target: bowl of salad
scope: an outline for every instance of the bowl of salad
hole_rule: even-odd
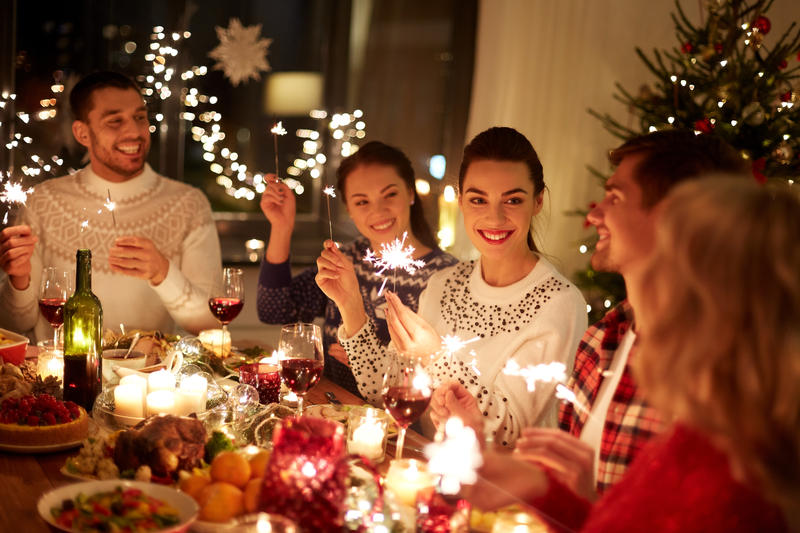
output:
[[[144,482],[120,480],[82,482],[63,486],[45,493],[39,500],[37,509],[42,519],[55,528],[72,533],[131,531],[169,533],[185,532],[196,519],[199,510],[195,501],[189,496],[171,487]]]

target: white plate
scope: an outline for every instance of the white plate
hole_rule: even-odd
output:
[[[76,441],[58,444],[38,445],[24,445],[4,444],[0,443],[0,451],[5,451],[19,453],[45,453],[61,451],[81,446],[83,439]]]
[[[77,533],[76,530],[63,528],[57,525],[51,514],[51,508],[60,506],[64,499],[73,499],[80,493],[91,495],[96,493],[113,491],[118,486],[125,488],[135,488],[150,496],[163,501],[175,508],[178,512],[181,520],[179,524],[158,531],[162,533],[174,533],[186,531],[191,523],[195,521],[199,510],[197,503],[189,496],[171,487],[151,483],[123,480],[108,480],[104,481],[88,481],[66,485],[52,490],[40,497],[37,506],[37,510],[42,519],[54,528],[72,533]]]

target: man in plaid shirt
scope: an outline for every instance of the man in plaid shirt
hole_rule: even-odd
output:
[[[658,413],[646,403],[633,378],[631,369],[635,356],[635,333],[634,310],[626,299],[607,313],[605,317],[586,331],[579,345],[572,374],[567,384],[576,401],[563,404],[559,416],[560,430],[526,427],[516,445],[518,455],[549,467],[552,473],[577,493],[592,499],[618,481],[641,448],[662,426]],[[610,153],[610,159],[617,169],[606,182],[604,199],[590,211],[587,219],[598,230],[598,240],[591,264],[596,270],[619,272],[629,288],[651,250],[659,204],[673,186],[682,181],[710,173],[742,173],[744,161],[733,149],[718,138],[685,130],[666,130],[631,139]]]

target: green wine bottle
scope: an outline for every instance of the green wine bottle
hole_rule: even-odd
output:
[[[92,408],[95,398],[100,391],[101,377],[100,357],[101,353],[102,310],[100,300],[91,292],[91,251],[84,249],[77,250],[76,288],[74,294],[67,300],[64,306],[64,399],[72,401],[82,406],[88,411]]]

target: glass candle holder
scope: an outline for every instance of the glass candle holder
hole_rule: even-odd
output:
[[[63,381],[63,373],[64,367],[63,350],[59,348],[54,348],[52,339],[36,343],[39,349],[37,364],[37,375],[43,379],[43,380],[50,376],[55,376],[58,380]]]
[[[434,486],[434,476],[428,471],[427,466],[424,462],[413,459],[396,459],[391,461],[385,480],[385,485],[388,490],[393,493],[397,500],[404,505],[413,507],[415,505],[418,493],[423,490]]]
[[[347,423],[347,449],[348,453],[362,456],[378,464],[384,460],[389,422],[389,417],[384,411],[369,407],[355,407],[349,411]]]
[[[441,494],[431,487],[419,492],[417,498],[417,533],[469,533],[471,505],[466,500]],[[515,528],[502,531],[516,531]]]
[[[240,383],[250,385],[256,388],[259,394],[259,399],[261,404],[279,403],[280,399],[281,381],[280,372],[280,368],[276,365],[264,363],[255,363],[239,366],[239,379]]]

